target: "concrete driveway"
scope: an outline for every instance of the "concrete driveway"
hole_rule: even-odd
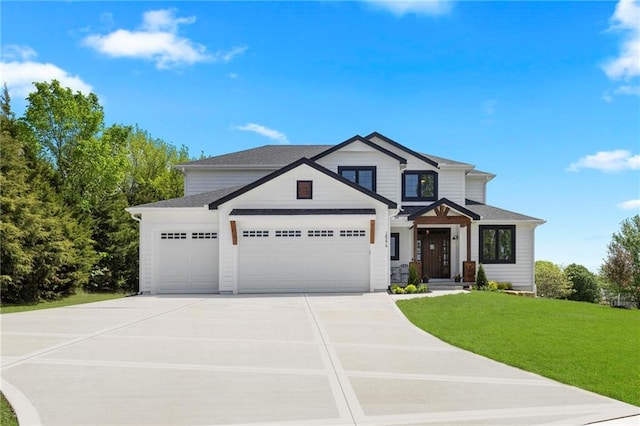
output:
[[[639,408],[568,386],[459,350],[414,327],[403,317],[388,294],[351,295],[205,296],[158,297],[142,296],[56,309],[2,315],[2,390],[16,408],[22,424],[73,425],[185,425],[208,424],[370,425],[467,424],[582,424],[638,414]]]

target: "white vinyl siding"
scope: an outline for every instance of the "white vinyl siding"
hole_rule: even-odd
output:
[[[184,196],[208,192],[231,187],[242,186],[249,184],[274,171],[276,169],[270,170],[199,170],[188,169],[185,171],[184,184]]]
[[[464,206],[465,202],[465,175],[463,170],[457,169],[441,169],[438,173],[438,185],[439,189],[438,194],[438,199],[446,198],[460,205]]]
[[[516,224],[516,260],[515,264],[483,264],[488,280],[493,281],[502,281],[512,283],[514,289],[532,291],[534,287],[532,273],[534,265],[534,247],[533,243],[534,235],[534,225],[528,224]],[[478,262],[479,256],[479,225],[488,223],[477,222],[472,225],[472,242],[471,247],[472,255],[472,259]],[[509,223],[491,223],[491,225],[509,225]]]
[[[376,193],[393,201],[399,202],[400,184],[400,164],[398,160],[368,146],[360,142],[355,142],[343,148],[319,159],[317,163],[338,174],[338,166],[347,167],[352,166],[359,167],[376,166]]]
[[[485,191],[486,185],[486,180],[484,177],[480,177],[466,176],[466,199],[472,200],[481,203],[486,204],[486,195]]]

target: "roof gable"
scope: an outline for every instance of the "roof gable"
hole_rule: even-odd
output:
[[[378,194],[360,186],[341,176],[329,170],[306,158],[302,158],[270,174],[223,197],[209,204],[209,209],[213,210],[218,208],[221,205],[270,181],[302,165],[308,166],[326,175],[331,178],[340,182],[376,200],[385,204],[390,208],[397,208],[396,203]]]
[[[373,132],[365,137],[365,139],[369,140],[376,137],[388,143],[427,163],[437,168],[440,166],[436,161],[408,148],[401,144],[377,132]]]
[[[407,217],[409,220],[413,220],[443,205],[452,209],[463,215],[468,217],[474,220],[480,220],[482,216],[446,198],[443,198],[438,201],[428,206],[421,209],[415,211]]]
[[[360,142],[380,152],[397,160],[402,164],[407,164],[407,160],[404,158],[376,144],[369,140],[364,138],[359,135],[356,135],[351,138],[320,153],[312,157],[311,160],[315,161],[341,149],[355,142]]]

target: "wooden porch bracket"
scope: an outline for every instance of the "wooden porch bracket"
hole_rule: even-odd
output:
[[[374,220],[370,220],[370,244],[374,244],[375,242],[375,218]]]
[[[237,245],[238,243],[237,234],[237,230],[236,221],[234,220],[230,221],[230,222],[232,237],[232,243],[233,245]]]

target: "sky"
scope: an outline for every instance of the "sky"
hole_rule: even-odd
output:
[[[104,107],[106,124],[137,125],[154,136],[178,146],[185,145],[193,157],[216,155],[269,144],[337,144],[353,136],[377,131],[417,151],[474,164],[478,169],[498,175],[488,185],[486,203],[546,220],[536,231],[536,258],[564,265],[577,262],[596,272],[606,255],[606,247],[621,221],[640,212],[640,1],[485,1],[300,1],[296,2],[140,1],[61,2],[3,1],[0,5],[2,59],[0,63],[0,79],[8,84],[14,111],[21,116],[33,81],[57,80],[74,90],[96,93]]]

